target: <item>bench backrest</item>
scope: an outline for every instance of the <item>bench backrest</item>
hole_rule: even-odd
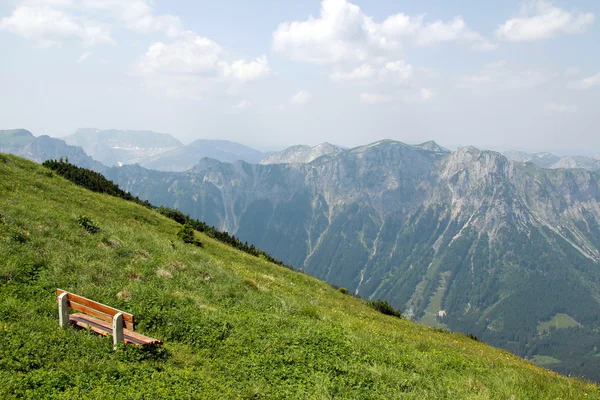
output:
[[[122,312],[123,319],[123,323],[126,329],[134,331],[134,317],[132,314],[126,313],[114,308],[94,301],[78,295],[65,291],[61,289],[56,290],[57,297],[63,293],[67,293],[68,301],[68,306],[83,313],[87,314],[108,322],[112,322],[115,315]]]

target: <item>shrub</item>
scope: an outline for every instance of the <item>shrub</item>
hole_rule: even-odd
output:
[[[349,294],[349,293],[348,289],[344,288],[345,287],[341,287],[337,290],[341,293],[346,295]]]
[[[470,333],[466,336],[469,338],[475,341],[480,341],[477,336],[474,335]]]
[[[85,216],[78,216],[77,220],[78,224],[82,226],[85,230],[91,234],[99,233],[100,229],[90,218],[89,218]]]
[[[185,243],[192,244],[196,246],[201,247],[203,246],[201,242],[194,236],[194,230],[193,228],[190,224],[186,223],[185,224],[181,226],[177,234],[177,237]]]
[[[399,318],[401,318],[401,311],[399,310],[395,310],[387,301],[377,300],[376,301],[372,301],[368,304],[374,309],[378,311],[383,314],[393,316]]]

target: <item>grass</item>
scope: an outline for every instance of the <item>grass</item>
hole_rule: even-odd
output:
[[[418,321],[423,324],[431,327],[445,329],[447,328],[446,324],[442,323],[437,320],[438,313],[441,309],[442,300],[446,290],[447,284],[447,279],[451,272],[445,272],[440,275],[440,284],[433,296],[431,298],[429,303],[427,307],[424,311],[424,316]]]
[[[198,233],[203,248],[177,241],[178,224],[149,209],[106,195],[89,192],[55,175],[51,177],[42,166],[13,156],[0,156],[0,382],[0,398],[102,398],[144,399],[167,398],[288,398],[313,399],[338,398],[375,399],[549,399],[600,398],[599,388],[593,384],[555,374],[510,354],[454,333],[443,332],[376,312],[364,301],[341,293],[321,281],[236,250]],[[139,332],[165,341],[163,347],[140,349],[128,345],[113,353],[111,339],[73,328],[58,329],[55,289],[59,287],[134,314]],[[88,217],[100,229],[92,234],[77,222],[79,217]]]
[[[550,356],[536,355],[532,357],[532,361],[537,364],[543,366],[548,366],[554,364],[558,364],[562,361]]]
[[[553,327],[557,329],[564,329],[572,327],[577,327],[581,325],[567,314],[558,313],[549,321],[539,323],[537,328],[538,334],[543,334],[546,332],[550,331],[550,328]]]

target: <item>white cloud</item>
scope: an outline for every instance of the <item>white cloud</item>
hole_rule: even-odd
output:
[[[266,56],[264,54],[252,61],[238,60],[230,64],[225,63],[221,63],[223,70],[223,75],[227,77],[232,77],[242,82],[247,82],[263,78],[269,76],[271,72]]]
[[[137,64],[138,70],[142,75],[205,75],[218,76],[220,69],[220,59],[222,51],[221,47],[215,42],[209,39],[197,36],[190,40],[180,40],[167,44],[160,42],[155,43],[150,46],[144,56],[139,59]]]
[[[600,86],[600,73],[597,74],[571,83],[570,82],[569,87],[569,88],[574,89],[579,89],[584,90],[591,89],[595,87]]]
[[[387,62],[383,67],[381,71],[381,75],[385,77],[392,77],[392,79],[396,79],[402,81],[409,79],[412,75],[414,69],[412,65],[408,64],[404,60],[400,60],[393,62]]]
[[[206,92],[217,89],[226,94],[233,95],[238,94],[244,83],[261,79],[272,74],[266,56],[262,55],[250,61],[240,59],[231,61],[226,51],[215,41],[201,36],[192,31],[184,30],[182,22],[178,17],[170,15],[155,15],[147,0],[82,0],[86,7],[109,14],[123,22],[127,28],[140,33],[160,33],[170,40],[158,41],[150,45],[146,53],[139,57],[134,67],[134,72],[143,77],[148,85],[164,90],[169,97],[178,98],[201,99]]]
[[[552,113],[562,113],[560,114],[569,113],[575,113],[578,111],[578,107],[575,105],[568,105],[553,103],[549,103],[544,106],[544,110],[547,112]]]
[[[462,17],[456,17],[451,21],[447,23],[442,21],[438,21],[422,27],[418,32],[416,36],[416,40],[417,44],[427,46],[442,42],[454,41],[467,43],[472,50],[484,52],[496,50],[497,44],[492,43],[480,34],[469,29]]]
[[[408,80],[412,75],[414,69],[412,65],[408,64],[403,60],[398,60],[393,62],[386,62],[382,65],[378,66],[374,66],[370,64],[363,64],[348,72],[345,71],[339,67],[334,68],[334,72],[329,75],[330,79],[335,82],[350,83],[372,84],[383,83],[399,83]]]
[[[139,58],[135,66],[134,71],[145,79],[150,86],[161,88],[172,98],[187,98],[196,100],[202,98],[203,93],[220,87],[224,93],[238,93],[240,88],[234,85],[239,85],[269,76],[271,72],[266,56],[262,56],[252,61],[238,60],[229,62],[223,49],[214,41],[197,35],[190,34],[170,43],[157,42],[151,45],[143,56]]]
[[[499,39],[511,41],[531,41],[552,38],[562,34],[570,34],[581,33],[587,30],[593,23],[596,17],[591,13],[572,13],[564,10],[552,5],[551,2],[544,0],[538,0],[528,3],[522,7],[520,16],[512,18],[507,21],[497,29],[496,35]]]
[[[305,90],[301,90],[295,94],[289,99],[289,103],[295,105],[303,105],[307,103],[313,99],[313,97],[310,93]]]
[[[576,75],[580,73],[581,71],[582,70],[578,67],[568,67],[566,70],[566,74],[571,75]]]
[[[90,52],[86,52],[82,54],[80,54],[82,55],[78,58],[77,63],[80,63],[79,64],[84,62],[93,54]]]
[[[361,102],[368,104],[375,104],[388,103],[393,101],[393,97],[390,95],[381,93],[365,92],[360,94],[360,98]]]
[[[337,82],[346,82],[363,81],[371,78],[375,75],[376,71],[372,65],[368,64],[363,64],[348,72],[338,69],[334,70],[330,75],[330,80]]]
[[[459,87],[470,89],[476,92],[491,90],[505,90],[534,88],[543,85],[556,78],[557,74],[553,72],[538,68],[526,68],[503,61],[499,61],[485,65],[478,73],[461,77]]]
[[[241,100],[235,107],[236,109],[241,110],[245,110],[251,107],[252,107],[252,103],[250,101],[246,100]]]
[[[413,98],[417,101],[428,101],[432,100],[435,96],[435,94],[432,90],[425,88],[421,88],[418,93],[416,97]]]
[[[189,36],[167,44],[159,42],[152,44],[144,55],[138,60],[137,71],[142,75],[146,76],[161,75],[168,76],[185,75],[221,78],[233,81],[246,82],[263,78],[271,73],[266,56],[262,56],[252,61],[238,60],[230,63],[224,59],[224,51],[215,41],[199,36]]]
[[[449,22],[437,21],[430,24],[424,24],[424,16],[413,17],[402,14],[392,15],[381,23],[375,22],[373,18],[365,15],[359,7],[344,0],[322,0],[319,18],[310,17],[304,21],[284,22],[272,34],[272,49],[290,59],[318,64],[362,63],[380,56],[395,56],[400,52],[402,41],[412,41],[419,45],[428,46],[442,42],[454,41],[467,43],[474,51],[492,51],[496,46],[479,34],[469,29],[461,17],[457,17]]]
[[[363,13],[359,7],[343,0],[324,0],[321,5],[320,18],[309,17],[306,21],[287,22],[280,24],[272,36],[272,46],[274,51],[281,53],[290,59],[318,64],[332,64],[342,62],[361,62],[382,51],[397,48],[397,43],[390,43],[379,33],[377,24]]]
[[[115,43],[110,36],[108,27],[97,22],[80,17],[74,16],[59,10],[44,6],[18,6],[11,15],[0,20],[0,30],[5,30],[33,41],[43,47],[47,47],[59,45],[66,40],[74,40],[79,41],[88,46],[105,43]]]
[[[421,103],[430,101],[434,99],[435,93],[431,90],[427,88],[406,88],[398,92],[364,92],[360,94],[360,101],[366,104],[372,104],[370,105],[378,104],[404,102],[409,103]]]
[[[183,23],[179,17],[171,15],[154,15],[153,11],[147,0],[81,0],[82,5],[88,9],[105,12],[123,22],[127,28],[140,33],[163,33],[169,37],[175,37],[187,34],[183,27]]]

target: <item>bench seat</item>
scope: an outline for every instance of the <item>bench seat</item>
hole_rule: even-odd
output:
[[[134,331],[134,316],[131,314],[92,300],[76,294],[67,292],[61,289],[56,290],[58,304],[59,326],[63,328],[73,325],[91,330],[99,334],[106,336],[112,336],[113,340],[113,347],[116,351],[119,343],[132,344],[137,346],[154,345],[163,344],[160,340],[143,335]],[[79,311],[79,313],[69,314],[70,309]]]
[[[69,314],[69,322],[74,325],[84,328],[88,328],[97,333],[106,336],[111,336],[113,332],[112,324],[84,314],[78,313],[78,314]],[[139,346],[161,344],[163,343],[158,340],[132,331],[128,329],[123,329],[123,336],[125,344],[133,344]]]

